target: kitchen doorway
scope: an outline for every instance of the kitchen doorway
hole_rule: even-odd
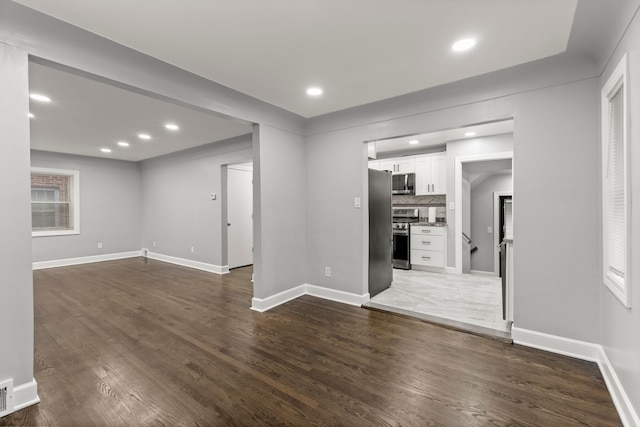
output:
[[[375,141],[376,148],[367,150],[378,158],[370,162],[369,167],[381,166],[388,163],[387,157],[393,157],[396,169],[402,169],[405,162],[397,159],[410,160],[411,156],[445,156],[447,189],[443,194],[434,194],[427,198],[403,196],[403,208],[417,209],[419,220],[413,227],[421,227],[430,221],[423,214],[430,207],[435,210],[437,225],[445,229],[446,241],[443,266],[436,268],[426,268],[413,263],[409,270],[394,269],[393,285],[364,305],[370,308],[392,311],[509,341],[511,322],[503,319],[503,296],[501,278],[497,276],[494,262],[498,256],[494,239],[497,228],[494,223],[494,192],[512,190],[513,120],[497,124],[499,130],[494,133],[482,129],[483,125],[445,131],[452,136],[428,134],[423,140],[438,141],[440,145],[417,149],[422,143],[422,135],[406,136],[390,142],[394,149],[389,154],[380,149],[388,141]],[[462,238],[462,211],[468,211],[468,226],[465,234],[471,237],[471,247]],[[462,274],[462,264],[457,257],[468,250],[469,274]],[[461,188],[463,177],[467,184],[468,200],[463,204]],[[478,215],[476,196],[482,200],[482,215]],[[496,189],[496,182],[508,181],[510,186]],[[481,264],[471,263],[479,253],[484,259]],[[414,254],[417,244],[415,238],[411,243]],[[408,173],[406,169],[392,173]],[[464,137],[475,131],[476,136]],[[463,176],[462,164],[466,164]]]

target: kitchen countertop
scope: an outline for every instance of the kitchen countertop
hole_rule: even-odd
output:
[[[411,223],[411,225],[416,226],[422,226],[439,227],[443,227],[447,226],[447,223],[445,222],[437,222],[433,223],[427,222],[418,222],[416,223]]]

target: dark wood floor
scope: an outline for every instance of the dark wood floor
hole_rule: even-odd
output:
[[[0,419],[0,425],[174,425],[337,425],[352,426],[393,425],[410,426],[527,425],[538,426],[597,425],[621,425],[596,364],[495,341],[405,318],[310,297],[299,298],[265,313],[251,312],[251,268],[238,269],[222,276],[141,258],[133,259],[35,271],[35,372],[41,403]]]

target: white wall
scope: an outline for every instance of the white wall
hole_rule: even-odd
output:
[[[494,233],[499,233],[499,230],[493,229],[494,225],[494,192],[508,192],[512,191],[512,173],[500,174],[490,176],[472,188],[471,195],[471,237],[478,250],[471,255],[471,270],[487,272],[494,272],[494,260],[496,253],[496,248],[494,244]],[[487,226],[492,227],[493,233],[487,233]]]
[[[640,17],[636,16],[598,83],[597,89],[600,90],[623,55],[627,52],[629,87],[629,105],[630,131],[628,136],[630,145],[631,197],[632,204],[631,213],[631,232],[630,236],[632,261],[630,267],[631,285],[631,309],[626,309],[601,282],[602,269],[600,269],[597,281],[601,295],[599,325],[602,336],[602,342],[608,357],[613,365],[630,400],[635,406],[636,414],[640,415],[640,264],[638,261],[640,252],[640,208],[636,202],[640,200],[640,132],[640,123],[637,119],[640,113]]]
[[[0,295],[4,322],[0,323],[0,381],[13,378],[15,386],[22,386],[30,383],[33,379],[33,292],[31,262],[31,234],[29,145],[28,60],[26,52],[0,43],[0,128],[3,136],[0,145],[0,178],[5,184],[3,190],[0,229]]]
[[[31,151],[31,166],[75,170],[79,170],[80,192],[80,234],[61,236],[33,237],[32,242],[33,261],[37,262],[118,253],[140,250],[141,238],[140,224],[141,204],[141,181],[139,163],[38,151]],[[97,249],[97,242],[102,242],[103,248]]]
[[[337,132],[321,136],[308,138],[305,163],[307,178],[306,193],[307,215],[307,238],[306,247],[307,277],[310,284],[360,295],[368,293],[368,286],[363,286],[367,279],[363,266],[365,262],[363,244],[368,241],[368,216],[365,222],[364,217],[368,203],[368,193],[363,174],[367,173],[364,152],[363,137],[356,132]],[[354,197],[360,197],[362,208],[358,209],[354,207]],[[331,267],[331,277],[324,277],[324,267]]]
[[[254,126],[254,281],[261,286],[254,285],[254,298],[263,299],[305,283],[306,273],[305,243],[306,239],[306,200],[305,145],[303,136],[265,125]]]
[[[251,161],[253,153],[251,135],[247,135],[147,160],[141,163],[142,185],[141,197],[142,203],[142,246],[154,253],[207,264],[214,268],[226,266],[226,245],[223,238],[226,226],[224,199],[222,195],[226,189],[222,181],[222,165]],[[217,194],[216,200],[211,200],[210,194]],[[190,253],[193,246],[195,253]]]
[[[599,297],[598,266],[598,229],[599,207],[596,192],[599,187],[598,164],[599,152],[597,79],[591,79],[518,95],[514,134],[514,199],[514,295],[515,299],[514,324],[518,327],[589,342],[598,342],[598,301]]]

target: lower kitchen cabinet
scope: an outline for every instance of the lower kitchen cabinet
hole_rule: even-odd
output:
[[[413,267],[427,267],[437,269],[437,271],[443,271],[446,267],[446,227],[438,226],[419,226],[411,225],[411,238],[410,242],[411,250],[411,263]]]

